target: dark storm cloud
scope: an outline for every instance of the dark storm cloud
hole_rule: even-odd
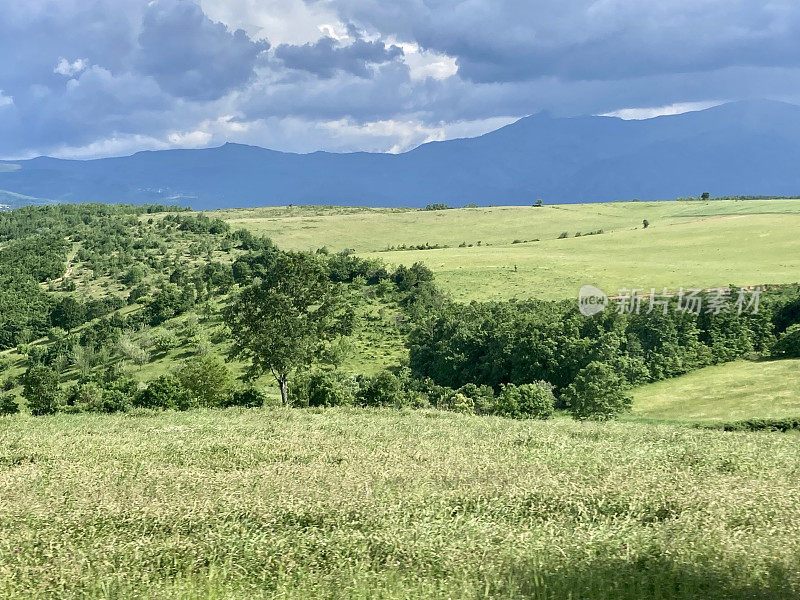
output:
[[[308,71],[324,78],[330,78],[339,70],[364,78],[369,78],[373,74],[369,66],[387,63],[404,55],[402,49],[394,45],[387,47],[383,41],[368,41],[358,38],[352,44],[344,45],[331,37],[325,37],[312,44],[298,45],[282,44],[275,49],[275,56],[289,68]],[[352,27],[348,29],[352,35],[357,33]]]
[[[478,82],[522,81],[551,76],[567,80],[617,80],[662,74],[697,72],[739,66],[800,67],[800,4],[792,0],[753,1],[749,0],[561,0],[553,2],[522,0],[441,0],[434,2],[418,0],[323,0],[324,4],[336,9],[342,18],[421,45],[456,57],[461,77]]]
[[[296,11],[298,0],[201,0],[61,0],[6,2],[0,14],[0,157],[92,147],[136,149],[180,144],[182,140],[237,140],[283,119],[291,122],[290,135],[308,140],[296,145],[312,149],[327,122],[347,122],[360,126],[378,122],[418,123],[427,126],[529,114],[545,109],[559,115],[602,113],[630,107],[655,107],[676,103],[763,98],[800,102],[800,4],[793,0],[556,0],[305,0],[308,10]],[[259,18],[290,29],[303,14],[303,34],[283,38],[306,41],[274,47],[259,38]],[[207,14],[248,16],[254,23],[239,19],[233,27],[213,20]],[[452,59],[459,69],[456,75],[448,76]],[[445,69],[426,68],[440,60]]]
[[[144,15],[141,32],[138,38],[140,46],[139,69],[143,74],[152,76],[164,90],[176,96],[194,99],[207,100],[217,99],[233,89],[240,88],[250,80],[259,55],[270,47],[267,41],[252,41],[243,30],[230,31],[224,24],[211,21],[203,12],[200,6],[189,0],[160,0],[149,5]]]
[[[134,25],[140,18],[143,0],[118,0],[111,5],[106,2],[73,0],[28,1],[4,3],[0,14],[0,89],[13,96],[24,94],[32,85],[54,89],[63,87],[65,77],[53,71],[61,58],[73,63],[83,58],[90,64],[102,63],[106,68],[116,72],[125,70],[132,54],[136,48],[136,35]]]

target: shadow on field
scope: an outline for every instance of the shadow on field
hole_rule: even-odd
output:
[[[787,600],[800,598],[799,570],[776,564],[760,572],[745,564],[737,568],[731,565],[722,566],[717,570],[705,567],[681,565],[663,556],[645,556],[634,560],[595,560],[572,568],[565,566],[557,571],[543,572],[539,569],[521,566],[510,569],[497,588],[492,596],[552,600],[570,599],[578,600]]]

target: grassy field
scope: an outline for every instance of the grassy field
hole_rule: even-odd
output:
[[[522,422],[437,412],[260,410],[152,414],[148,415],[64,415],[39,419],[19,417],[0,420],[0,598],[226,598],[377,598],[698,599],[788,599],[800,596],[800,446],[796,435],[727,433],[628,423]]]
[[[468,208],[444,211],[423,211],[411,209],[396,209],[304,206],[207,211],[207,215],[222,218],[235,227],[243,227],[259,234],[267,235],[283,248],[305,250],[327,246],[334,251],[351,248],[359,252],[381,251],[390,246],[428,244],[457,246],[463,242],[470,244],[510,245],[515,240],[554,239],[564,232],[572,236],[578,232],[631,230],[642,226],[642,219],[648,219],[655,227],[721,216],[759,214],[800,214],[800,200],[750,200],[745,201],[677,202],[636,202],[530,207],[506,207]]]
[[[658,382],[635,389],[632,418],[685,422],[732,421],[752,418],[771,418],[794,417],[800,415],[800,360],[781,360],[753,362],[741,361],[705,368],[675,379]]]
[[[657,288],[708,287],[797,282],[800,278],[800,200],[625,203],[421,211],[324,209],[315,207],[218,211],[218,215],[234,224],[272,237],[281,247],[303,249],[326,246],[333,250],[352,248],[368,256],[379,257],[393,264],[423,262],[436,271],[438,283],[461,301],[534,297],[555,299],[576,296],[580,286],[589,282],[612,294],[623,287]],[[449,247],[443,249],[382,252],[387,246],[426,244]],[[652,223],[648,229],[642,229],[643,218]],[[585,235],[602,229],[602,235]]]
[[[436,272],[437,282],[457,299],[462,301],[535,297],[550,299],[576,297],[581,285],[593,284],[613,296],[620,288],[668,289],[675,291],[681,287],[717,287],[731,284],[746,285],[792,283],[800,280],[800,215],[748,215],[704,220],[575,238],[557,239],[517,245],[383,253],[369,255],[384,257],[388,262],[409,264],[422,260]]]
[[[282,409],[214,410],[0,417],[0,598],[47,599],[341,599],[478,598],[556,600],[790,600],[800,596],[800,434],[736,433],[695,429],[688,424],[800,415],[800,360],[729,363],[635,389],[633,412],[618,423],[582,423],[560,416],[546,422],[471,416],[436,410]],[[315,207],[291,207],[218,212],[228,222],[270,235],[282,248],[347,248],[394,263],[425,262],[436,271],[437,282],[459,300],[572,297],[585,282],[615,293],[619,287],[704,287],[800,281],[800,200],[615,204],[433,211]],[[143,346],[161,328],[176,334],[176,347],[124,369],[142,382],[168,372],[206,345],[222,356],[230,343],[218,313],[220,299],[191,312],[129,334]],[[396,302],[365,295],[352,298],[361,319],[343,369],[371,373],[407,357]],[[166,261],[200,264],[208,258],[229,263],[235,256],[176,230],[164,235]],[[128,294],[117,278],[91,276],[73,248],[68,267],[80,297]],[[428,243],[449,247],[422,251],[380,251],[391,245]],[[8,375],[19,376],[26,368],[25,358],[10,349]],[[64,371],[68,383],[79,378],[76,366]],[[155,284],[165,274],[153,272],[147,281]],[[228,362],[237,375],[244,365]]]

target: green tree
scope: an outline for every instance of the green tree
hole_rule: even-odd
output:
[[[59,301],[54,308],[50,316],[50,320],[55,327],[60,327],[68,332],[85,321],[85,309],[83,305],[71,297],[65,297]]]
[[[19,408],[16,395],[6,393],[0,393],[0,416],[7,415],[12,415],[19,412]]]
[[[159,354],[164,354],[178,345],[178,340],[176,335],[172,330],[162,329],[158,329],[153,334],[154,347]]]
[[[279,384],[283,404],[288,405],[288,382],[291,375],[299,368],[308,366],[324,357],[325,343],[352,332],[354,317],[352,308],[348,306],[342,285],[331,282],[324,260],[310,253],[280,252],[271,251],[265,257],[260,280],[242,290],[227,307],[224,313],[226,322],[232,333],[233,341],[231,356],[245,358],[252,362],[247,374],[252,378],[270,372]]]
[[[495,414],[512,418],[523,419],[531,418],[546,419],[550,417],[554,410],[555,398],[553,392],[553,386],[543,380],[530,384],[517,385],[511,384],[503,386],[500,394],[496,400],[495,407]]]
[[[59,377],[55,370],[47,366],[41,365],[35,365],[28,369],[23,378],[23,396],[27,402],[31,413],[35,416],[53,414],[59,409],[61,402],[61,392],[59,386]]]
[[[625,381],[611,365],[595,361],[590,363],[580,371],[572,384],[566,389],[565,394],[570,411],[575,419],[582,420],[610,420],[616,418],[623,412],[631,408],[632,397],[627,394]]]
[[[290,388],[290,397],[294,406],[328,407],[353,405],[356,400],[356,393],[358,389],[358,383],[354,378],[335,371],[309,371],[298,375]]]
[[[396,406],[401,404],[402,398],[402,386],[399,378],[391,372],[384,370],[371,377],[363,377],[360,382],[360,388],[358,394],[358,400],[360,404],[367,407],[388,406]]]
[[[142,408],[158,408],[163,409],[186,410],[196,405],[193,401],[192,395],[185,389],[178,378],[172,375],[167,374],[150,381],[145,389],[136,393],[133,400],[134,406]]]
[[[195,403],[201,406],[222,406],[227,403],[232,392],[233,386],[233,380],[231,372],[218,356],[207,354],[189,359],[177,370],[176,375],[182,386],[189,392]]]
[[[800,324],[796,324],[789,327],[778,339],[773,348],[773,354],[777,356],[795,358],[800,357]]]

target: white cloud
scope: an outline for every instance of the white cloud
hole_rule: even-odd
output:
[[[391,42],[395,43],[403,49],[404,53],[403,60],[409,68],[409,74],[412,79],[423,79],[427,78],[440,79],[444,79],[456,75],[458,69],[455,58],[441,53],[421,49],[417,44]]]
[[[4,95],[3,90],[0,90],[0,108],[5,106],[9,106],[14,104],[13,97],[12,97]]]
[[[53,71],[55,73],[68,77],[72,77],[84,71],[89,65],[88,59],[79,58],[70,63],[65,57],[60,57],[59,61]]]
[[[659,116],[683,114],[683,113],[702,110],[725,103],[723,101],[707,101],[703,102],[689,102],[677,103],[656,107],[627,108],[604,113],[600,116],[607,116],[618,117],[625,120],[640,120],[653,118]]]
[[[206,131],[198,130],[188,132],[177,132],[173,133],[168,136],[169,143],[174,147],[185,148],[201,148],[207,146],[212,139],[212,134]]]
[[[267,38],[273,46],[284,43],[291,44],[302,44],[316,41],[327,27],[340,33],[344,28],[334,11],[317,3],[305,2],[301,0],[201,0],[201,5],[205,13],[213,20],[224,23],[232,29],[243,29],[253,38]]]
[[[142,150],[165,150],[173,147],[168,141],[151,136],[134,134],[128,134],[101,139],[81,146],[61,145],[53,148],[46,154],[57,158],[72,159],[89,159],[129,155]]]

